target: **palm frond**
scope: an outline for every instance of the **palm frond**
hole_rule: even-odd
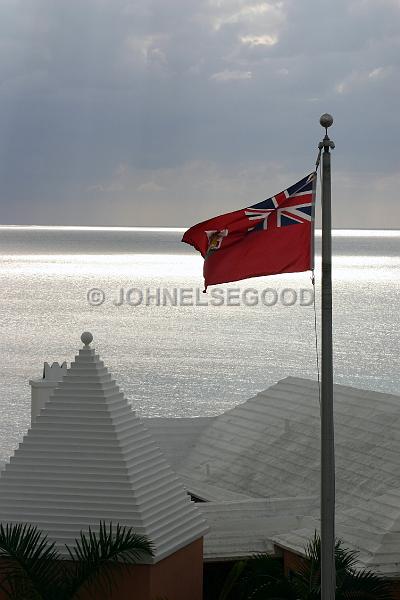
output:
[[[275,598],[277,600],[290,600],[294,598],[290,584],[283,574],[283,564],[281,559],[265,553],[256,555],[246,561],[241,571],[240,576],[233,587],[231,594],[226,597],[230,600],[262,600]]]
[[[117,524],[115,528],[111,522],[108,526],[101,520],[98,534],[90,529],[87,534],[81,532],[79,539],[75,540],[75,546],[72,550],[67,546],[68,553],[73,565],[73,569],[70,575],[70,584],[69,597],[79,597],[79,591],[85,589],[86,594],[90,585],[95,582],[96,586],[102,585],[110,589],[115,582],[116,569],[125,567],[142,559],[153,556],[153,546],[146,536],[135,534],[132,528]]]
[[[228,574],[218,598],[218,600],[227,600],[230,596],[233,589],[237,584],[242,575],[247,563],[248,562],[243,560],[235,563],[232,568]]]
[[[336,590],[336,600],[391,600],[390,584],[379,576],[367,570],[359,570],[357,566],[359,553],[343,546],[342,540],[338,539],[335,544]],[[319,600],[321,591],[321,565],[320,561],[321,543],[319,535],[315,531],[314,536],[305,547],[305,560],[294,575],[293,585],[299,597],[305,600]]]
[[[17,598],[40,600],[49,598],[48,591],[54,587],[58,578],[58,566],[59,554],[54,548],[54,543],[49,543],[46,537],[34,526],[26,524],[0,524],[0,567],[1,587],[11,599]]]
[[[391,585],[388,581],[368,570],[363,570],[348,574],[347,578],[343,581],[342,589],[338,591],[338,600],[392,600],[392,590]]]

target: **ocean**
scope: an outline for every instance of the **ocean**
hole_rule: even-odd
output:
[[[203,294],[202,259],[193,249],[180,242],[183,230],[155,228],[4,227],[0,229],[1,283],[1,379],[0,462],[8,458],[28,427],[30,420],[30,394],[29,379],[41,377],[44,361],[71,361],[81,346],[80,334],[87,329],[93,333],[94,345],[135,409],[142,415],[188,417],[214,415],[234,406],[286,376],[317,378],[314,314],[310,273],[265,277],[219,286],[218,292]],[[334,382],[363,388],[400,394],[399,369],[399,349],[400,231],[334,231],[333,243],[334,307]],[[319,240],[316,236],[316,300],[318,314],[320,297]]]

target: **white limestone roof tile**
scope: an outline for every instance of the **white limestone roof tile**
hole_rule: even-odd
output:
[[[185,488],[191,495],[205,502],[226,502],[250,499],[252,497],[242,493],[235,492],[215,485],[206,484],[202,482],[200,483],[196,480],[191,479],[186,476],[182,476]]]
[[[88,527],[98,528],[100,519],[133,527],[139,533],[147,535],[155,546],[154,563],[202,536],[208,530],[204,519],[185,491],[182,482],[171,468],[147,429],[131,408],[94,350],[86,345],[79,353],[0,476],[0,519],[4,521],[33,523],[43,530],[65,556],[64,543],[72,544],[81,530],[87,531]]]
[[[145,425],[166,456],[173,469],[177,469],[182,461],[193,448],[199,436],[208,425],[213,421],[215,417],[171,418],[154,417],[152,418],[144,417],[142,420]]]
[[[305,507],[298,504],[300,509],[298,513],[294,510],[294,505],[283,504],[277,512],[279,501],[276,506],[268,500],[258,499],[252,499],[244,501],[201,503],[199,507],[210,526],[210,530],[204,538],[204,560],[209,561],[214,561],[238,559],[261,553],[273,551],[273,545],[272,538],[276,533],[308,525],[313,520],[309,517],[305,517],[301,514]]]
[[[336,537],[342,541],[343,547],[357,551],[357,559],[356,566],[360,569],[369,569],[376,573],[386,576],[390,576],[398,578],[400,571],[400,555],[399,551],[400,537],[399,533],[395,535],[391,546],[386,546],[386,551],[384,554],[380,549],[380,543],[382,539],[382,534],[372,531],[359,530],[356,524],[352,527],[347,527],[337,524],[336,531]],[[274,544],[282,548],[287,549],[304,556],[306,545],[314,535],[315,531],[319,532],[319,521],[316,519],[301,529],[295,529],[289,532],[280,532],[271,537]]]
[[[320,427],[317,383],[299,378],[288,377],[255,397],[219,416],[203,431],[192,451],[178,468],[181,474],[201,483],[220,486],[236,492],[262,497],[274,496],[285,497],[309,494],[319,496]],[[371,497],[372,489],[377,495],[400,482],[400,398],[393,395],[355,389],[345,386],[335,385],[335,405],[337,492],[338,505],[344,508]]]
[[[297,529],[287,532],[277,532],[272,538],[272,542],[282,548],[290,550],[300,555],[304,556],[306,546],[316,531],[319,532],[319,521],[316,519],[311,522],[311,526]]]
[[[275,496],[292,499],[295,504],[299,496],[310,495],[318,499],[319,495],[320,425],[317,383],[312,381],[289,377],[251,399],[214,419],[201,434],[193,450],[178,468],[188,486],[201,491],[213,486],[253,497],[268,498]],[[336,449],[337,532],[347,546],[360,552],[360,566],[368,567],[386,575],[400,577],[400,396],[334,385]],[[317,517],[307,528],[277,531],[272,540],[301,554],[306,544],[319,526]],[[218,556],[217,537],[228,540],[220,531],[224,523],[222,504],[219,519],[214,522],[211,517],[212,509],[209,504],[205,510],[211,519],[211,531],[205,543],[210,556]],[[316,504],[304,514],[319,515]],[[257,527],[248,527],[257,541]],[[222,494],[214,500],[223,500]],[[231,534],[235,537],[235,525]]]
[[[399,576],[400,571],[400,488],[389,490],[381,496],[373,497],[357,506],[340,512],[337,518],[337,534],[345,540],[349,540],[354,548],[360,552],[360,559],[365,566],[386,575]]]

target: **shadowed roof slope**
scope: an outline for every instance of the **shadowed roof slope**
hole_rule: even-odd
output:
[[[259,498],[292,499],[298,517],[303,516],[301,525],[293,527],[293,518],[282,509],[277,519],[262,517],[257,513],[258,505],[253,499],[236,503],[237,520],[231,507],[220,502],[216,506],[206,505],[202,512],[210,518],[212,529],[205,541],[205,555],[212,557],[223,551],[246,547],[243,542],[257,543],[256,531],[259,544],[273,541],[282,546],[301,553],[319,525],[318,515],[320,444],[320,421],[317,382],[293,377],[288,377],[248,401],[213,419],[200,435],[194,447],[179,467],[189,490],[195,487],[207,497],[207,490],[213,486]],[[334,384],[334,404],[336,445],[337,535],[346,545],[359,551],[359,563],[387,576],[400,577],[400,396]],[[309,503],[303,507],[297,506],[301,496],[309,496]],[[252,538],[247,539],[243,529],[252,530]]]
[[[97,529],[100,519],[133,527],[137,533],[146,534],[155,545],[155,558],[150,562],[156,562],[201,537],[207,530],[204,519],[186,494],[181,482],[169,466],[162,453],[141,421],[137,417],[94,349],[89,346],[92,336],[81,336],[85,344],[2,473],[0,479],[0,520],[11,522],[27,522],[35,524],[47,534],[51,541],[55,541],[60,551],[64,551],[64,543],[72,544],[81,530],[87,530],[89,526]]]
[[[244,403],[215,418],[202,433],[194,447],[179,467],[179,473],[201,488],[202,484],[213,485],[257,497],[270,497],[319,496],[320,422],[317,382],[293,377],[288,377]],[[334,385],[337,492],[337,506],[344,509],[383,494],[390,489],[400,487],[400,398],[394,395]]]

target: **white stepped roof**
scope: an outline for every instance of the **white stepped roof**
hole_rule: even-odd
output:
[[[239,405],[219,416],[210,424],[200,437],[195,447],[178,469],[183,475],[208,484],[213,484],[256,497],[287,497],[295,495],[319,495],[319,407],[313,382],[289,378],[282,381],[244,403]]]
[[[80,352],[0,476],[0,519],[4,522],[28,522],[36,525],[47,534],[51,541],[55,541],[59,550],[65,554],[64,542],[71,546],[81,530],[86,531],[89,526],[98,529],[100,519],[133,527],[136,532],[147,535],[155,546],[155,558],[148,562],[156,562],[201,537],[208,530],[203,517],[184,491],[183,485],[171,468],[146,428],[136,415],[95,351],[89,345],[92,338],[82,335],[86,345]]]
[[[196,482],[199,489],[203,484],[214,485],[251,496],[262,497],[319,496],[320,424],[317,383],[309,380],[288,377],[255,397],[215,418],[200,436],[194,448],[178,468],[182,476]],[[383,494],[389,489],[400,487],[400,398],[393,395],[334,385],[337,487],[337,505],[344,509]]]
[[[400,488],[395,490],[389,490],[383,496],[373,497],[368,501],[364,501],[358,506],[337,513],[336,532],[337,537],[343,540],[345,546],[357,550],[360,566],[385,575],[398,578],[400,574]],[[319,523],[316,521],[305,528],[298,529],[285,533],[279,532],[278,536],[273,536],[274,542],[302,554],[307,541],[312,537],[315,529],[319,530]]]
[[[215,486],[239,494],[261,498],[292,498],[295,507],[301,496],[310,495],[314,500],[305,508],[297,507],[297,514],[307,516],[299,527],[292,527],[292,519],[278,531],[279,519],[262,518],[255,511],[251,499],[240,505],[243,512],[243,521],[228,509],[222,492],[217,496],[215,519],[211,504],[202,509],[211,523],[211,532],[205,539],[205,556],[211,559],[231,551],[239,553],[246,550],[246,543],[252,544],[251,531],[258,533],[254,540],[257,550],[270,539],[301,554],[319,525],[318,517],[320,442],[320,425],[317,382],[288,377],[250,400],[215,418],[201,434],[192,450],[178,468],[189,490],[196,489],[205,497]],[[336,385],[334,391],[335,437],[336,441],[337,536],[343,540],[345,545],[359,551],[359,564],[388,576],[400,577],[400,396]],[[241,526],[247,520],[241,540]]]
[[[337,517],[337,535],[344,540],[350,540],[352,546],[360,552],[359,558],[363,565],[377,572],[398,577],[400,573],[400,484],[398,489],[392,490],[387,490],[385,494],[372,498],[368,501],[364,501],[358,506],[339,513]]]
[[[193,448],[199,436],[215,417],[173,418],[153,417],[151,418],[147,417],[142,420],[167,457],[169,462],[173,468],[176,468]]]
[[[204,537],[204,561],[214,561],[224,559],[240,559],[254,554],[273,551],[274,544],[271,540],[275,534],[310,525],[313,517],[305,517],[314,499],[306,498],[296,498],[295,501],[284,499],[249,499],[242,501],[206,502],[198,505],[205,517],[210,527],[210,532]]]

